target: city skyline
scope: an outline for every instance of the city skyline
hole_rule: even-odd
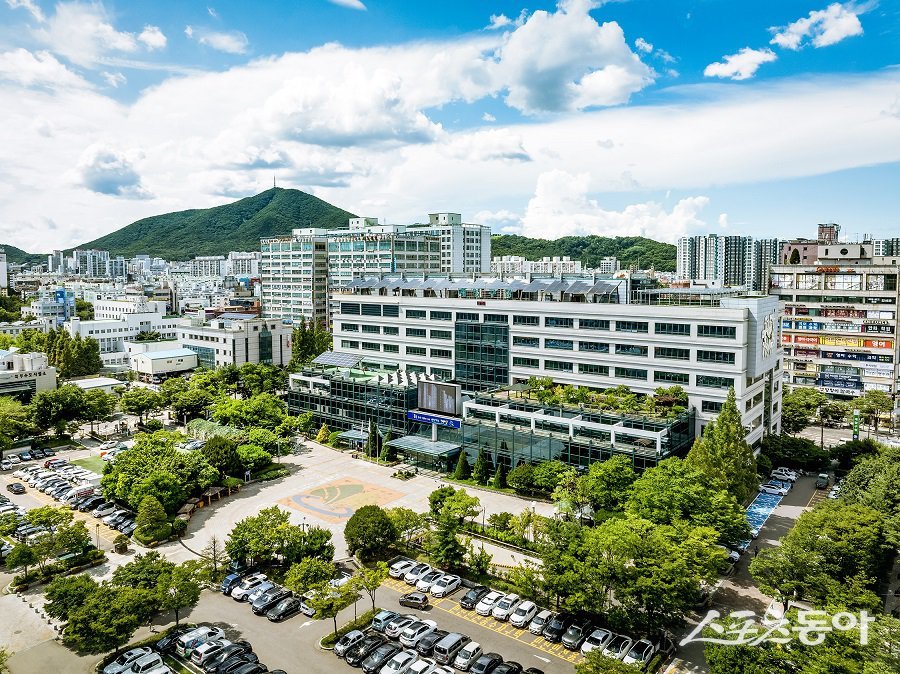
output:
[[[48,2],[9,0],[0,7],[0,96],[9,121],[2,130],[5,192],[0,200],[0,241],[33,251],[81,244],[147,215],[217,205],[263,190],[273,184],[302,189],[359,215],[409,223],[421,217],[422,205],[464,212],[464,218],[506,232],[551,238],[568,234],[641,235],[673,243],[678,237],[709,232],[783,238],[808,235],[817,222],[840,222],[847,237],[887,237],[896,231],[893,187],[900,176],[900,131],[896,37],[900,18],[882,3],[772,2],[756,4],[751,20],[729,3],[543,1],[525,12],[516,2],[458,3],[451,7],[413,7],[400,2],[341,0],[245,7],[227,2],[210,5]]]

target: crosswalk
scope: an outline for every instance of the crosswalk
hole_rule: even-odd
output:
[[[490,616],[480,616],[473,610],[466,610],[461,607],[457,599],[449,598],[430,599],[433,607],[503,636],[529,645],[542,652],[569,663],[576,663],[584,660],[579,652],[569,651],[559,643],[552,643],[545,640],[542,636],[533,634],[526,629],[520,629],[507,622],[499,621]],[[411,591],[412,587],[400,580],[392,578],[387,578],[382,585],[404,594]],[[461,596],[462,590],[458,590],[456,594]]]

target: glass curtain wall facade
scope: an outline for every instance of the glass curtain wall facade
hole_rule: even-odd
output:
[[[481,323],[462,320],[458,317],[455,327],[455,380],[463,386],[464,390],[479,391],[507,385],[509,376],[509,326],[496,323]]]

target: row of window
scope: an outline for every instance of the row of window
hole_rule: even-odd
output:
[[[696,383],[697,387],[728,389],[734,385],[734,378],[703,375],[696,375]],[[690,374],[655,370],[653,374],[653,381],[660,383],[686,385],[690,385]],[[647,381],[649,374],[648,370],[640,368],[613,367],[614,377]],[[563,361],[544,359],[542,369],[551,371],[574,372],[574,364],[570,361]],[[578,367],[578,373],[605,376],[609,376],[611,367],[603,365],[580,363]],[[514,356],[512,360],[513,366],[523,367],[533,369],[541,369],[540,359]]]
[[[708,350],[697,350],[697,362],[729,364],[735,364],[736,357],[735,353]],[[690,350],[686,349],[670,347],[656,347],[654,353],[657,358],[684,360],[690,360]],[[649,347],[640,345],[624,344],[615,344],[615,354],[642,357],[648,357]],[[578,341],[578,351],[609,353],[609,344],[600,342]],[[544,347],[548,349],[565,350],[574,350],[574,341],[545,338]],[[540,339],[536,337],[513,336],[513,346],[536,348],[540,346]]]
[[[400,349],[399,345],[386,343],[382,344],[376,342],[372,342],[352,340],[341,340],[341,347],[345,349],[360,349],[370,351],[382,351],[386,353],[391,353],[400,354]],[[453,356],[452,351],[448,349],[430,348],[430,357],[450,360]],[[429,355],[429,350],[424,347],[414,346],[405,346],[405,354],[413,356],[424,356]]]

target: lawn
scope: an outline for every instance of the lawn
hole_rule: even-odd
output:
[[[92,456],[79,459],[71,460],[71,463],[95,472],[102,476],[104,467],[106,463],[99,457]]]

